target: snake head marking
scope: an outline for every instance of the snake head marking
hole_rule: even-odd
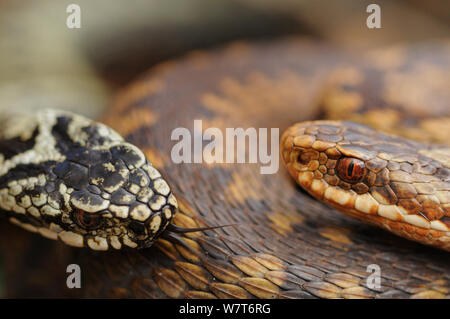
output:
[[[71,113],[52,110],[44,110],[32,115],[34,120],[24,121],[33,126],[23,128],[39,132],[31,135],[34,139],[28,150],[10,156],[2,167],[9,168],[5,175],[0,175],[0,207],[7,212],[11,220],[19,225],[53,239],[59,239],[70,245],[80,247],[88,247],[94,250],[103,250],[128,248],[145,248],[151,246],[170,223],[177,209],[177,202],[168,184],[137,147],[127,142],[115,131],[104,125]]]
[[[290,173],[303,188],[317,198],[322,199],[326,196],[330,196],[331,189],[339,190],[339,196],[350,197],[354,195],[368,193],[372,186],[385,186],[389,181],[389,172],[387,168],[388,161],[377,156],[382,152],[371,144],[380,143],[379,146],[389,144],[386,150],[391,151],[393,146],[376,134],[374,130],[360,124],[349,122],[323,121],[301,123],[294,125],[283,134],[281,152],[285,163]]]
[[[340,121],[310,121],[296,124],[286,130],[281,139],[281,154],[288,170],[297,183],[313,196],[347,215],[389,229],[420,229],[422,233],[447,231],[448,197],[447,188],[448,184],[446,174],[449,165],[448,148],[443,146],[419,143],[400,137],[382,133],[362,124]],[[398,232],[402,236],[416,240],[414,233]]]

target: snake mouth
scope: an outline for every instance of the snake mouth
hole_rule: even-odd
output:
[[[180,235],[193,232],[201,232],[233,226],[236,226],[236,224],[229,224],[213,226],[199,227],[192,228],[188,228],[176,225],[177,224],[170,223],[162,234],[161,237],[175,244],[179,244],[188,249],[196,254],[199,254],[193,248],[186,243]]]
[[[157,239],[156,237],[149,237],[149,238],[142,240],[136,240],[137,247],[135,248],[139,249],[143,249],[150,248],[154,244]]]
[[[235,224],[231,224],[212,226],[201,227],[189,228],[179,226],[170,222],[166,224],[166,226],[162,228],[154,235],[142,240],[137,240],[137,249],[143,249],[151,247],[160,237],[176,244],[180,244],[187,248],[192,249],[183,239],[180,235],[193,232],[202,232],[231,226],[235,226]]]

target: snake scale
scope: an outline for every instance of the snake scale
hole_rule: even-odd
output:
[[[184,237],[191,249],[163,239],[154,244],[159,251],[152,249],[137,252],[102,254],[81,258],[93,277],[88,280],[88,296],[202,298],[214,297],[263,298],[371,298],[396,297],[439,298],[448,295],[448,256],[442,251],[411,243],[338,215],[296,189],[284,170],[275,175],[260,175],[257,165],[175,165],[167,158],[171,146],[163,141],[175,127],[189,127],[194,119],[200,119],[214,127],[273,127],[287,128],[293,121],[321,118],[363,121],[374,126],[389,123],[401,134],[445,144],[448,134],[445,81],[447,70],[448,45],[436,44],[420,47],[395,47],[368,53],[359,62],[353,57],[329,52],[319,44],[296,40],[286,40],[275,43],[255,45],[238,44],[212,53],[195,53],[183,60],[161,65],[119,95],[106,123],[115,128],[129,141],[139,146],[171,184],[178,199],[180,209],[174,222],[186,228],[220,224],[235,224],[239,226],[188,234]],[[361,131],[368,131],[371,142],[376,137],[395,144],[395,150],[389,149],[391,156],[402,154],[404,158],[390,164],[389,170],[401,165],[397,178],[405,178],[403,173],[417,168],[407,155],[432,163],[414,153],[397,152],[422,145],[377,133],[355,124],[347,124],[353,132],[347,139],[362,140]],[[410,238],[424,242],[430,228],[419,226],[414,218],[410,224],[403,224],[392,232],[408,232]],[[366,266],[377,263],[382,269],[382,284],[380,289],[370,289],[365,286]],[[446,226],[446,205],[431,207],[418,216],[427,220],[438,220]],[[331,139],[336,128],[328,125],[310,130],[309,135],[324,133]],[[446,161],[432,162],[440,171],[445,192],[446,182]],[[405,83],[393,92],[382,88],[389,83]],[[353,158],[360,157],[366,150],[347,148]],[[420,85],[425,76],[433,76],[426,90]],[[388,210],[381,222],[387,226],[392,219]],[[427,150],[435,150],[445,159],[445,148],[431,147]],[[426,176],[435,171],[423,165],[422,174]],[[416,92],[414,101],[408,99],[411,91],[423,89]],[[349,111],[346,119],[339,109],[345,107]],[[425,110],[421,101],[431,102]],[[177,91],[176,97],[167,93]],[[368,159],[362,158],[369,168]]]
[[[200,119],[208,127],[277,127],[286,131],[280,142],[281,155],[289,171],[306,191],[351,216],[383,227],[403,237],[449,250],[449,176],[448,123],[448,43],[393,47],[364,53],[362,57],[306,40],[289,39],[263,44],[237,44],[210,52],[195,52],[185,58],[158,66],[117,96],[114,105],[102,120],[108,127],[67,112],[51,110],[16,117],[2,116],[0,172],[0,206],[10,221],[52,239],[59,239],[72,246],[87,246],[95,251],[81,250],[78,257],[86,276],[85,296],[135,297],[242,298],[368,298],[401,297],[436,298],[448,296],[450,287],[447,252],[413,243],[340,215],[296,187],[283,167],[275,175],[260,175],[258,165],[228,164],[174,164],[170,159],[169,134],[177,127],[192,127],[193,120]],[[367,265],[376,264],[381,267],[382,285],[378,289],[365,286]],[[381,133],[356,122],[362,122],[387,133]],[[209,225],[235,225],[208,230]],[[389,134],[393,133],[414,138],[417,142]],[[121,250],[125,251],[94,252],[100,250]],[[297,121],[309,121],[289,127]]]

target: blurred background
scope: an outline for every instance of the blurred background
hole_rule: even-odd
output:
[[[350,49],[378,47],[398,43],[414,43],[431,39],[446,38],[450,35],[450,3],[444,0],[422,1],[417,0],[375,1],[381,8],[381,29],[366,28],[367,6],[374,1],[348,0],[343,1],[307,0],[145,0],[98,0],[94,1],[84,0],[22,1],[0,0],[0,111],[25,108],[52,107],[72,109],[92,117],[98,117],[109,104],[115,93],[152,66],[180,56],[191,50],[209,49],[234,41],[264,41],[287,36],[309,37]],[[63,296],[67,292],[47,289],[51,282],[65,277],[65,265],[71,253],[60,245],[18,229],[5,222],[0,222],[0,297]],[[81,7],[81,29],[68,29],[66,8],[73,2]]]

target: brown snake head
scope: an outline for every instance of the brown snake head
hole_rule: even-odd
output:
[[[314,121],[296,124],[288,129],[283,135],[281,141],[281,153],[288,170],[297,183],[313,196],[348,215],[369,223],[377,225],[406,238],[450,250],[450,152],[448,148],[422,144],[399,137],[380,133],[364,125],[350,122],[328,121]]]
[[[0,130],[0,211],[12,222],[51,239],[59,239],[69,245],[97,250],[120,249],[124,247],[139,248],[149,247],[165,230],[170,223],[177,209],[177,202],[166,182],[138,148],[124,141],[120,135],[105,125],[87,119],[81,116],[66,112],[51,110],[44,110],[34,114],[23,115],[19,118],[6,119]]]

